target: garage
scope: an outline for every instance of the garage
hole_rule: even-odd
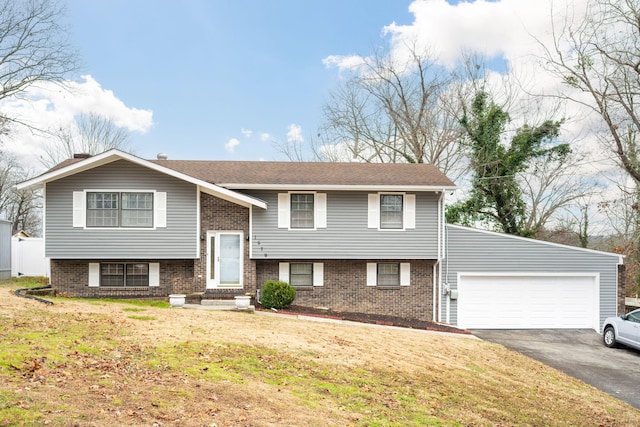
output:
[[[442,263],[442,287],[439,302],[439,320],[467,329],[592,329],[599,332],[604,319],[624,312],[624,282],[620,283],[623,258],[618,254],[570,246],[457,225],[447,224],[445,228],[445,257]]]
[[[598,327],[599,319],[599,287],[597,274],[507,274],[485,273],[487,274],[461,274],[458,283],[459,297],[458,302],[458,326],[470,329],[535,329],[558,328],[579,328],[594,329]]]

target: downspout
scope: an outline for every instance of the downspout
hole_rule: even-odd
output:
[[[436,321],[440,322],[442,315],[441,309],[442,305],[442,263],[440,262],[443,258],[444,252],[443,244],[444,230],[444,200],[445,190],[443,187],[438,203],[438,277],[437,281],[438,287],[437,292],[438,298],[437,302],[438,314]]]
[[[432,321],[435,322],[437,321],[436,313],[437,303],[437,284],[439,280],[438,278],[439,276],[438,269],[439,271],[440,260],[437,260],[432,269],[432,275],[433,279],[432,292],[433,299],[432,304],[433,304],[432,317]]]

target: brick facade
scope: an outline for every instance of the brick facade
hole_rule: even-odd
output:
[[[410,286],[383,287],[366,285],[367,269],[367,262],[381,262],[385,260],[305,260],[305,262],[324,262],[324,286],[306,287],[297,287],[294,305],[326,308],[337,311],[366,313],[387,315],[424,320],[432,320],[433,312],[433,269],[434,261],[426,260],[395,260],[391,262],[410,262]],[[277,280],[279,275],[279,262],[290,262],[286,260],[258,260],[257,265],[257,283],[262,284],[267,280]]]
[[[63,260],[51,259],[51,282],[57,291],[68,295],[82,297],[166,297],[170,294],[206,292],[209,298],[229,298],[235,295],[248,293],[255,294],[257,287],[267,280],[279,278],[279,260],[249,260],[249,209],[216,197],[201,193],[201,223],[200,258],[193,260]],[[366,285],[367,263],[385,260],[315,260],[324,264],[324,286],[297,288],[296,305],[312,307],[325,307],[333,310],[388,315],[425,320],[431,320],[433,315],[433,260],[394,260],[393,262],[410,262],[410,286],[383,287]],[[243,289],[206,289],[207,265],[207,231],[225,231],[242,232],[244,258]],[[88,287],[89,262],[158,262],[160,266],[160,286],[127,288],[107,287]]]
[[[207,261],[207,244],[206,237],[207,231],[239,231],[243,233],[244,262],[243,269],[243,288],[236,290],[207,290],[207,294],[242,295],[256,292],[256,270],[255,261],[249,259],[249,243],[247,239],[249,235],[249,208],[203,193],[200,200],[201,206],[201,234],[205,239],[201,239],[200,258],[195,260],[194,292],[202,292],[206,290]]]
[[[160,263],[160,286],[154,287],[89,287],[89,262],[98,262],[102,260],[65,260],[51,259],[51,283],[57,292],[67,295],[77,297],[165,297],[173,293],[190,293],[192,288],[194,265],[193,260],[104,260],[104,262],[115,263],[119,262],[133,263],[140,262],[145,263],[156,262]]]
[[[249,259],[249,245],[246,239],[249,234],[249,209],[216,197],[201,193],[201,233],[203,238],[200,242],[200,258],[183,260],[155,260],[151,259],[129,260],[51,260],[51,282],[56,291],[72,296],[83,297],[165,297],[173,293],[193,293],[206,291],[207,261],[207,248],[206,235],[207,231],[238,231],[243,233],[244,258],[243,273],[244,288],[235,290],[210,290],[209,294],[222,293],[226,297],[235,294],[256,293],[256,274],[255,261]],[[137,287],[127,288],[105,287],[88,287],[89,262],[140,262],[145,263],[158,262],[160,266],[160,287]]]

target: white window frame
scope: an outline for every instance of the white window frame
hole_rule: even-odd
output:
[[[133,288],[137,289],[150,287],[159,287],[160,283],[160,264],[157,262],[139,262],[117,261],[111,262],[105,261],[104,264],[135,264],[137,263],[148,264],[148,272],[149,282],[148,286],[129,286],[131,287],[123,286],[114,287],[104,286],[104,287],[116,289],[129,289]],[[95,263],[89,263],[88,268],[88,287],[101,287],[101,265],[100,261]]]
[[[314,231],[320,229],[327,228],[327,194],[313,191],[290,191],[286,193],[278,193],[278,228],[285,228],[291,231]],[[314,226],[311,228],[303,228],[291,227],[291,194],[312,194],[314,197]]]
[[[320,287],[324,285],[324,263],[320,262],[312,262],[313,266],[312,275],[313,285],[311,288]],[[290,279],[290,262],[279,262],[279,280],[284,282],[289,283]],[[303,260],[293,262],[305,263],[309,262]],[[309,288],[311,287],[306,286],[302,287],[300,288]]]
[[[378,231],[391,232],[403,231],[416,228],[416,195],[403,192],[380,192],[378,193],[373,193],[368,195],[368,228],[377,229]],[[403,228],[381,228],[380,211],[381,195],[403,195]]]
[[[74,191],[72,198],[72,216],[73,228],[81,228],[89,230],[154,230],[158,228],[166,228],[167,224],[167,209],[166,205],[167,201],[167,193],[148,189],[86,189],[82,191]],[[101,227],[87,226],[86,220],[87,204],[87,193],[152,193],[153,197],[153,223],[152,227],[123,227],[120,225],[116,227]]]
[[[399,266],[400,281],[399,285],[392,285],[394,286],[385,285],[382,287],[389,288],[399,288],[403,287],[410,286],[411,276],[411,264],[408,262],[398,262]],[[367,263],[366,269],[367,273],[366,281],[366,285],[371,287],[380,286],[378,283],[378,263],[374,262],[370,263]],[[384,264],[396,262],[391,260],[390,261],[380,262]]]

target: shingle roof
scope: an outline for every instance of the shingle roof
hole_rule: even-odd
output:
[[[262,185],[304,185],[335,186],[425,186],[447,188],[452,188],[456,185],[434,166],[429,164],[405,164],[312,162],[203,161],[181,160],[149,160],[154,163],[216,185],[242,188],[242,184],[251,186]]]
[[[456,186],[438,168],[430,164],[382,163],[295,162],[241,161],[170,160],[153,160],[147,161],[215,185],[236,189],[260,186],[346,186],[433,187],[449,189]],[[45,174],[79,163],[86,159],[74,158],[66,160],[49,170]]]

